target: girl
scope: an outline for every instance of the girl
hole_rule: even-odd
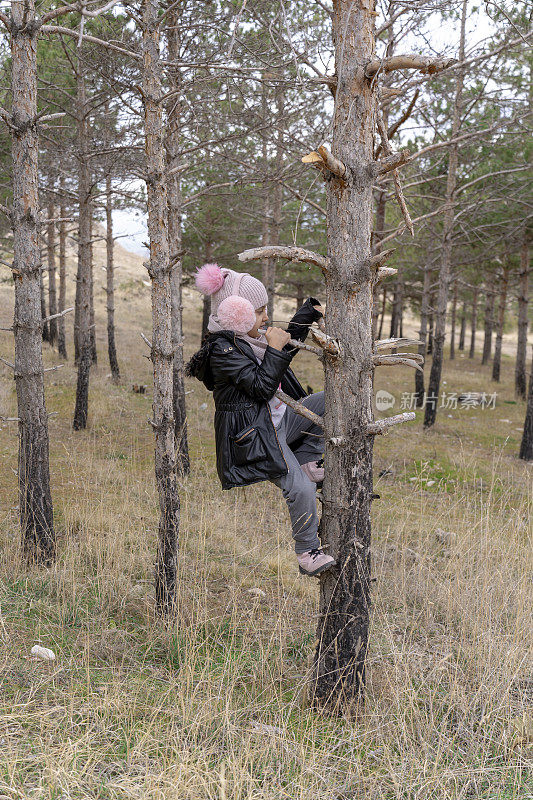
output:
[[[273,396],[278,387],[319,415],[324,413],[323,391],[308,397],[289,366],[297,349],[288,344],[290,339],[305,340],[311,324],[323,315],[319,301],[309,298],[290,321],[287,331],[270,326],[264,335],[258,331],[268,320],[266,309],[268,297],[264,285],[251,275],[219,267],[215,264],[206,264],[196,274],[196,287],[211,298],[211,314],[208,327],[210,333],[203,346],[192,358],[186,368],[187,375],[200,379],[214,395],[217,469],[223,490],[268,479],[281,489],[289,510],[296,553],[300,572],[309,576],[317,575],[335,565],[334,559],[322,551],[318,535],[318,517],[316,507],[316,483],[323,481],[324,471],[317,461],[323,457],[323,431]]]

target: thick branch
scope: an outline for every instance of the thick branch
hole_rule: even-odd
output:
[[[321,330],[317,329],[310,329],[311,336],[316,343],[322,350],[330,355],[337,357],[340,353],[339,345],[334,339]]]
[[[378,350],[386,349],[399,346],[418,346],[424,343],[422,340],[411,338],[402,337],[400,338],[391,338],[380,340],[375,340],[375,345]]]
[[[291,397],[281,390],[275,392],[275,396],[300,415],[306,418],[315,424],[322,428],[325,426],[322,418]]]
[[[309,263],[319,267],[325,273],[328,268],[328,260],[319,254],[296,246],[277,246],[274,245],[249,249],[238,254],[238,257],[241,262],[246,262],[268,258],[284,258],[290,261],[305,263]]]
[[[435,74],[456,64],[458,59],[448,58],[429,58],[413,54],[392,56],[383,60],[377,59],[370,62],[365,69],[365,74],[367,78],[372,78],[379,72],[387,73],[392,71],[405,69],[416,70],[426,74]]]

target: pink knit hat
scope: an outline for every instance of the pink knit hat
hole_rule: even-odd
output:
[[[208,263],[198,269],[195,280],[196,286],[203,294],[211,296],[211,308],[212,316],[217,319],[222,328],[245,334],[253,328],[256,320],[255,310],[268,304],[268,297],[266,289],[262,282],[247,273],[239,273],[227,268],[221,268],[215,263]]]

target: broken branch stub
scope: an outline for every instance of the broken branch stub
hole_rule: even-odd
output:
[[[374,421],[366,426],[365,431],[366,435],[381,435],[387,433],[390,428],[397,424],[414,420],[415,416],[415,412],[404,412],[403,414],[395,415]]]
[[[326,353],[331,356],[338,357],[340,354],[339,344],[335,340],[320,329],[310,329],[310,333],[312,338],[319,347]]]
[[[346,175],[346,167],[344,163],[332,155],[328,148],[324,145],[318,146],[318,152],[322,158],[323,161],[328,170],[341,179]]]

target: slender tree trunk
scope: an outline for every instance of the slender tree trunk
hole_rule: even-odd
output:
[[[49,469],[48,417],[45,405],[42,351],[42,318],[40,300],[41,260],[39,242],[37,103],[37,67],[36,58],[38,27],[35,23],[35,0],[12,0],[11,9],[13,23],[11,31],[12,79],[12,149],[13,195],[12,211],[14,266],[18,273],[14,275],[15,297],[14,324],[15,350],[14,373],[16,385],[19,425],[18,477],[22,548],[27,558],[49,565],[55,558],[55,539]]]
[[[60,203],[59,240],[59,294],[58,311],[61,312],[65,310],[66,306],[66,222],[64,221],[67,215],[67,211],[64,196],[65,185],[63,175],[60,176],[60,194],[61,198]],[[58,317],[58,347],[59,355],[66,360],[67,358],[66,342],[65,323],[65,316]]]
[[[450,360],[454,360],[455,356],[455,342],[456,324],[457,304],[458,286],[457,279],[454,283],[454,287],[452,304],[451,319],[450,347]]]
[[[428,327],[427,350],[427,354],[429,355],[433,353],[434,320],[435,297],[435,293],[431,291],[429,296],[428,319]]]
[[[382,336],[386,310],[387,291],[387,287],[383,285],[382,294],[382,298],[381,313],[377,338],[381,340]]]
[[[424,357],[426,356],[428,325],[428,314],[430,294],[430,289],[432,278],[432,272],[427,263],[424,268],[424,276],[421,305],[420,320],[419,339],[423,342],[418,347],[418,353]],[[417,409],[424,407],[424,394],[425,390],[424,381],[424,373],[415,369],[415,400]]]
[[[461,314],[460,325],[459,345],[458,346],[459,351],[464,351],[465,347],[466,330],[467,314],[466,312],[467,304],[466,298],[463,302]]]
[[[48,218],[47,229],[47,259],[49,283],[48,289],[49,307],[49,314],[53,315],[57,314],[56,265],[55,246],[55,222],[51,221],[54,217],[55,209],[53,201],[49,201],[47,209]],[[57,340],[58,319],[56,318],[49,321],[49,339],[51,344],[55,344]]]
[[[446,320],[452,256],[455,209],[455,192],[457,180],[458,156],[458,144],[451,144],[449,148],[447,181],[443,217],[443,235],[441,249],[441,264],[439,274],[437,301],[435,313],[435,330],[433,340],[433,351],[431,369],[428,384],[428,399],[425,407],[424,428],[432,427],[436,421],[444,354],[444,347],[446,328]],[[456,72],[456,77],[452,124],[450,136],[452,141],[457,137],[461,124],[461,117],[464,70],[460,67]],[[458,60],[462,63],[465,53],[465,30],[467,14],[467,0],[463,0],[462,4],[460,38]]]
[[[90,333],[91,359],[91,364],[97,364],[96,330],[95,317],[94,294],[94,266],[92,257],[93,253],[92,247],[93,231],[92,204],[91,205],[90,234],[91,238],[90,257],[90,279],[89,283],[90,301],[90,325],[89,329]]]
[[[106,175],[105,185],[106,187],[106,299],[108,354],[110,368],[111,370],[112,382],[117,385],[120,381],[120,373],[116,349],[114,316],[115,312],[114,289],[114,246],[112,208],[112,182],[109,170]]]
[[[519,455],[520,459],[527,461],[533,461],[533,356],[532,354],[531,368],[529,380],[529,386],[527,404],[526,414],[523,433]]]
[[[302,283],[298,283],[296,286],[296,311],[303,305],[305,299],[304,292],[304,287]]]
[[[515,371],[515,392],[517,397],[526,399],[527,382],[526,377],[527,340],[528,326],[528,298],[529,262],[529,252],[528,241],[526,232],[524,232],[521,248],[520,273],[520,279],[518,299],[518,334],[517,349]]]
[[[262,104],[262,120],[264,128],[262,139],[262,167],[264,174],[262,185],[263,197],[262,235],[261,239],[262,247],[271,244],[270,238],[271,226],[270,222],[271,218],[271,179],[268,160],[268,139],[267,126],[269,122],[268,115],[267,75],[263,73],[261,102]],[[270,301],[271,296],[269,292],[269,288],[271,284],[271,267],[274,259],[267,258],[262,260],[261,264],[262,270],[262,281],[267,291],[270,305],[274,305]]]
[[[282,222],[283,190],[281,181],[283,166],[283,133],[285,96],[283,90],[282,74],[278,74],[275,89],[276,127],[276,133],[275,180],[272,191],[272,201],[271,244],[276,245],[280,243],[281,228]],[[275,284],[276,276],[276,259],[271,259],[269,270],[267,289],[268,295],[268,313],[270,321],[274,319]]]
[[[482,357],[482,365],[486,364],[490,360],[492,349],[492,338],[494,319],[494,301],[495,293],[489,286],[486,293],[486,299],[484,317],[484,339]]]
[[[78,183],[78,278],[77,282],[78,324],[77,338],[78,344],[78,370],[73,428],[78,431],[87,427],[90,367],[92,362],[91,317],[92,248],[91,229],[92,215],[91,178],[87,156],[88,152],[87,109],[83,61],[80,54],[78,58],[77,69]]]
[[[332,131],[332,153],[348,167],[344,178],[333,177],[326,183],[328,252],[330,263],[326,276],[327,330],[342,346],[342,358],[325,358],[325,407],[326,469],[322,524],[323,544],[336,560],[336,566],[320,577],[320,609],[315,660],[314,704],[336,710],[350,707],[364,685],[370,606],[370,557],[373,437],[366,435],[366,426],[372,419],[372,307],[372,279],[365,264],[371,253],[373,171],[367,168],[373,160],[376,107],[373,83],[365,78],[362,66],[374,56],[374,20],[366,8],[352,4],[352,0],[336,0],[333,13],[336,72],[338,77]],[[331,437],[338,437],[336,447],[331,442]]]
[[[173,368],[173,407],[176,454],[178,467],[182,475],[188,475],[190,471],[190,463],[188,447],[186,403],[185,398],[182,310],[182,201],[180,179],[177,169],[179,165],[182,104],[180,95],[173,94],[167,105],[167,132],[166,145],[168,208],[168,230],[173,267],[171,274]],[[179,60],[180,51],[179,28],[179,16],[175,6],[167,15],[166,31],[169,60],[175,62]],[[178,67],[168,71],[172,91],[182,91],[182,78]]]
[[[211,311],[211,297],[205,294],[203,297],[202,319],[201,340],[202,345],[209,332],[208,327],[209,319]],[[208,238],[205,244],[205,263],[212,263],[213,257],[213,242]]]
[[[40,304],[42,324],[42,341],[50,342],[49,325],[46,320],[48,312],[46,306],[46,296],[44,282],[44,273],[42,265],[41,266],[39,278],[40,300]]]
[[[390,336],[391,338],[399,336],[399,329],[401,309],[403,289],[403,281],[400,268],[398,268],[398,272],[396,276],[396,280],[394,285],[393,296],[391,311]]]
[[[479,290],[477,286],[473,293],[472,305],[471,328],[471,335],[469,355],[470,359],[474,358],[475,354],[476,331],[477,329],[478,305]]]
[[[156,569],[156,603],[160,614],[169,615],[175,611],[177,595],[177,560],[180,505],[177,486],[174,423],[173,414],[173,369],[171,265],[167,230],[168,208],[165,178],[165,165],[163,136],[161,70],[159,44],[159,0],[142,0],[142,31],[143,75],[142,80],[145,128],[146,174],[150,252],[148,271],[152,282],[152,345],[151,356],[153,364],[153,426],[155,434],[155,474],[160,506],[159,539]]]
[[[492,380],[498,382],[500,381],[502,347],[504,323],[505,319],[505,312],[507,300],[508,283],[509,273],[509,262],[503,267],[502,275],[498,311],[495,348],[492,373]]]

